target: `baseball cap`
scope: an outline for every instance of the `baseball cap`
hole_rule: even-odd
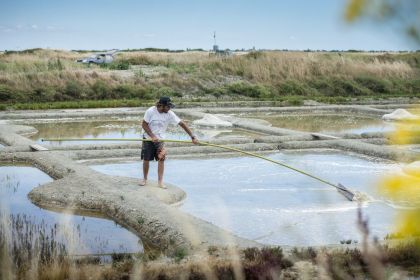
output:
[[[170,97],[164,96],[162,98],[161,96],[158,102],[160,104],[165,106],[169,106],[170,108],[174,108],[175,106],[171,101]]]

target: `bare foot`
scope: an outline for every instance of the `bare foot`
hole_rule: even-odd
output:
[[[139,186],[146,186],[147,182],[147,180],[143,179],[141,181],[140,179]]]
[[[168,188],[165,184],[161,183],[159,183],[158,186],[163,189],[167,189]]]

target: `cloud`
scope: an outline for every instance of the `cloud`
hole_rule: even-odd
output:
[[[0,30],[1,32],[10,33],[14,31],[12,28],[5,26],[0,26]]]
[[[42,26],[38,26],[40,25],[33,23],[35,24],[18,24],[13,26],[1,25],[0,26],[0,32],[5,32],[9,33],[14,32],[28,32],[32,31],[43,32],[53,32],[63,30],[58,27],[54,25]]]
[[[132,37],[137,38],[153,38],[157,37],[157,35],[153,33],[148,33],[144,34],[134,33],[132,36]]]

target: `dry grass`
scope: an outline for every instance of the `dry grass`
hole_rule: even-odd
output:
[[[371,241],[367,222],[359,210],[358,225],[363,237],[360,248],[338,249],[314,249],[310,248],[296,249],[286,256],[281,247],[250,248],[244,249],[211,247],[206,251],[193,254],[184,250],[175,251],[172,257],[152,255],[130,255],[114,254],[112,264],[100,265],[98,258],[75,259],[70,256],[77,246],[81,246],[77,231],[71,230],[73,226],[68,218],[64,221],[65,228],[55,227],[46,227],[44,223],[34,224],[29,218],[22,216],[7,215],[7,209],[2,208],[0,212],[0,278],[5,280],[14,279],[54,280],[77,279],[81,280],[118,279],[367,279],[400,279],[411,276],[416,277],[420,275],[419,265],[420,261],[420,239],[413,239],[393,247],[381,246],[374,237]],[[58,232],[65,229],[70,238],[76,241],[65,247],[55,240]],[[196,234],[189,224],[184,224],[191,235]]]
[[[223,59],[215,56],[211,56],[205,52],[192,52],[180,53],[135,52],[121,54],[118,59],[136,62],[139,61],[155,65],[188,64],[192,64],[204,69],[214,67],[217,74],[217,69],[235,74],[239,74],[243,73],[244,76],[257,82],[270,82],[274,80],[279,81],[286,79],[292,79],[303,80],[321,76],[333,76],[338,75],[346,77],[353,77],[359,75],[372,75],[379,78],[414,78],[415,71],[409,64],[403,61],[381,61],[375,57],[378,54],[364,55],[373,57],[372,59],[360,59],[352,55],[340,55],[336,53],[287,52],[266,52],[255,55],[251,54],[245,55],[236,55]]]
[[[153,99],[164,94],[178,97],[193,98],[207,96],[218,98],[237,96],[241,98],[264,99],[278,99],[287,96],[307,96],[313,99],[319,97],[390,96],[416,96],[420,94],[419,66],[420,54],[416,53],[401,54],[337,53],[309,52],[286,52],[274,51],[243,53],[225,57],[212,56],[207,52],[123,52],[116,55],[116,61],[108,67],[90,66],[79,64],[74,61],[87,55],[74,52],[47,50],[37,50],[30,53],[0,54],[0,101],[13,102],[40,102],[51,101],[117,99],[130,98]],[[154,71],[153,75],[148,75],[146,67]],[[131,70],[112,70],[121,68],[126,69],[131,64]]]

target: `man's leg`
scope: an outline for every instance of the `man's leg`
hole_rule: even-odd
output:
[[[164,147],[164,143],[159,143],[159,147],[158,145],[157,150],[158,170],[158,186],[166,189],[166,187],[163,182],[164,167],[164,163],[166,156],[166,151]]]
[[[143,159],[143,178],[139,183],[140,186],[145,186],[147,183],[149,168],[149,160],[154,158],[152,156],[154,152],[154,146],[149,142],[143,142],[142,144],[141,157],[142,161]]]
[[[159,162],[158,160],[158,183],[159,187],[164,188],[168,188],[164,185],[163,181],[164,167],[164,160],[160,160]]]
[[[144,160],[143,163],[143,180],[140,181],[140,185],[143,186],[145,186],[147,182],[148,175],[149,169],[149,162],[148,160]]]

